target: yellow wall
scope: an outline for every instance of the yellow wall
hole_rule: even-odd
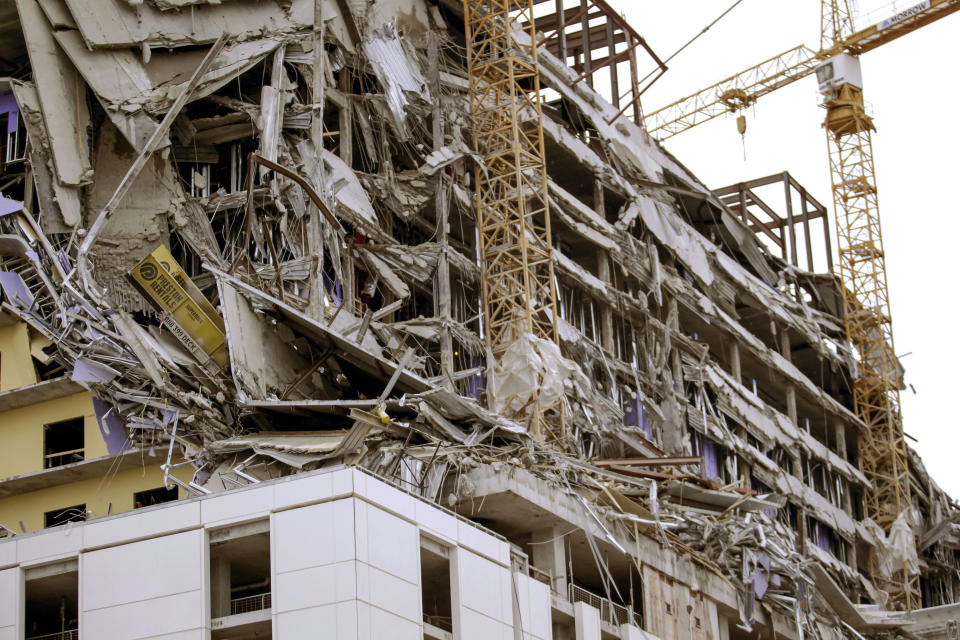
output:
[[[43,425],[82,416],[84,420],[84,459],[87,460],[108,455],[107,449],[95,418],[91,397],[88,393],[82,392],[70,396],[4,412],[0,416],[0,479],[44,469],[44,442]]]
[[[61,485],[0,499],[0,523],[19,533],[21,520],[28,532],[44,527],[44,513],[83,503],[88,511],[92,510],[95,517],[106,515],[110,505],[113,514],[133,509],[133,493],[162,487],[163,479],[159,458],[150,458],[144,453],[143,467],[116,473],[105,474],[107,478],[97,478]],[[90,393],[82,392],[68,396],[0,413],[0,480],[28,473],[44,470],[44,425],[77,417],[84,418],[84,459],[89,460],[109,455],[95,417]],[[14,326],[0,328],[0,392],[38,382],[30,351],[30,335],[26,324],[20,323]],[[185,482],[192,478],[192,466],[176,470],[175,476]],[[59,472],[54,468],[47,471],[52,477]],[[158,456],[165,454],[165,449],[158,448]]]
[[[21,521],[28,532],[44,528],[44,513],[84,503],[88,511],[93,511],[92,517],[106,516],[109,508],[113,514],[133,509],[133,493],[163,487],[163,474],[159,462],[148,466],[136,468],[108,475],[107,479],[96,478],[21,494],[0,500],[0,523],[16,532],[20,532]],[[185,467],[176,470],[174,475],[186,483],[192,478],[193,467]],[[154,462],[158,458],[146,458],[145,462]],[[180,498],[185,493],[180,489]]]
[[[30,351],[30,343],[28,327],[25,323],[20,322],[12,326],[0,328],[0,392],[9,390],[38,382]]]

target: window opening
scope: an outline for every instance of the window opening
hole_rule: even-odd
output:
[[[47,469],[77,462],[84,460],[84,421],[83,417],[79,417],[44,425],[44,468]]]

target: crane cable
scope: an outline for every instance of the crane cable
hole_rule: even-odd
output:
[[[663,61],[664,66],[679,54],[708,31],[742,2],[744,0],[737,0],[722,13],[676,51]],[[642,84],[653,75],[659,71],[659,68],[652,71],[637,83],[638,86]]]

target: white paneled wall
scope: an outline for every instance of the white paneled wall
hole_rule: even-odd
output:
[[[459,612],[459,620],[454,614],[454,635],[461,640],[513,640],[513,614],[511,576],[509,568],[458,546],[455,552],[452,564],[454,603]]]
[[[525,574],[518,572],[514,572],[513,577],[516,596],[514,603],[514,628],[522,631],[522,640],[552,640],[551,604],[550,586],[531,578]],[[519,638],[520,634],[514,634]]]
[[[369,636],[363,634],[359,637],[376,639],[388,637],[403,640],[422,637],[419,577],[419,533],[415,525],[359,499],[356,503],[356,519],[358,604],[360,619],[369,622]],[[411,502],[410,516],[413,511]]]
[[[201,529],[83,553],[80,565],[80,584],[81,596],[80,629],[84,638],[110,638],[114,640],[133,640],[163,636],[182,638],[202,638],[205,627],[207,597],[204,587],[207,558],[205,537]]]
[[[601,640],[601,619],[599,610],[583,602],[574,602],[574,608],[575,628],[576,640]]]
[[[524,640],[550,640],[550,595],[547,586],[519,574],[511,576],[509,544],[496,536],[356,469],[343,469],[258,484],[252,487],[0,541],[0,636],[0,640],[20,640],[22,570],[27,566],[79,557],[80,587],[80,632],[84,640],[201,640],[209,637],[208,530],[270,518],[273,597],[273,636],[275,640],[321,639],[326,640],[416,640],[422,637],[422,623],[419,552],[421,532],[450,546],[451,585],[455,636],[458,640],[514,640],[514,620],[520,621]]]
[[[0,571],[0,640],[19,640],[20,636],[19,625],[22,607],[21,600],[21,583],[20,572],[17,568]]]
[[[273,556],[273,604],[275,615],[274,632],[276,638],[319,638],[337,640],[357,637],[355,512],[355,499],[348,498],[276,513],[273,517],[271,536]]]

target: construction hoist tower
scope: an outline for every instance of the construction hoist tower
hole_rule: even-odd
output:
[[[557,343],[557,310],[543,137],[540,85],[532,0],[464,0],[464,11],[474,148],[481,157],[475,168],[475,201],[482,269],[483,324],[487,349],[495,361],[487,363],[489,370],[521,335],[528,334]],[[536,395],[518,417],[528,421],[530,432],[539,438],[558,437],[562,428],[562,408],[541,405]]]
[[[874,126],[864,107],[863,91],[858,57],[841,52],[818,66],[816,74],[827,115],[823,125],[826,131],[838,243],[840,276],[847,338],[859,355],[859,371],[852,384],[855,411],[868,427],[860,439],[860,456],[863,472],[873,485],[873,490],[865,495],[865,514],[888,532],[900,513],[912,511],[908,453],[903,431],[899,397],[900,379],[894,345],[871,137]],[[832,49],[854,33],[848,0],[833,0],[822,4],[822,50]],[[890,593],[890,604],[896,608],[911,609],[920,606],[919,575],[909,575],[905,568],[882,588]]]

